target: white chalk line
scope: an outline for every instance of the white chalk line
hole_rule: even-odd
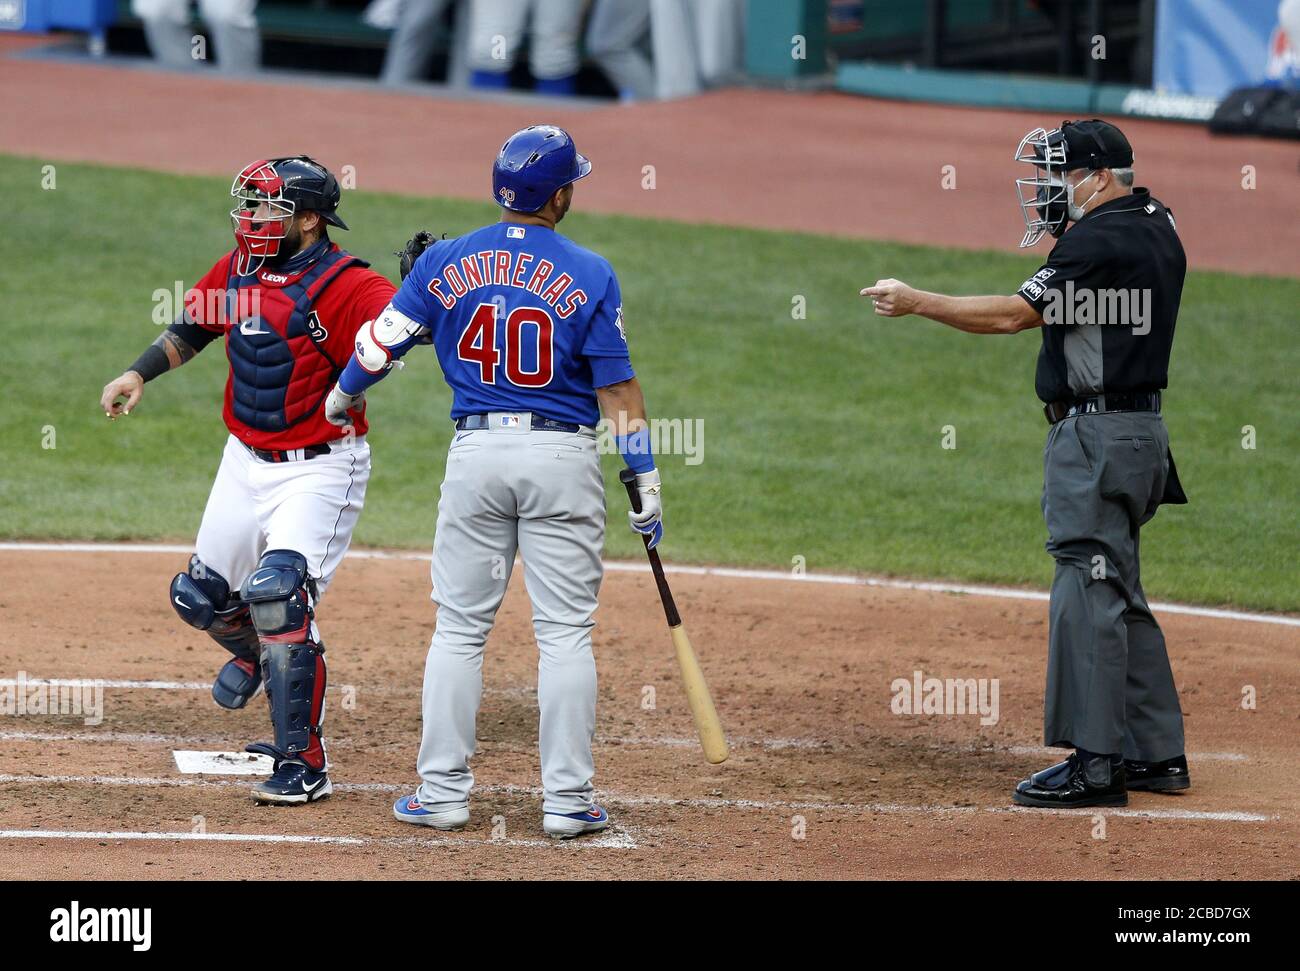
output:
[[[218,736],[186,736],[117,732],[58,732],[0,731],[0,741],[21,741],[44,742],[62,741],[130,744],[151,744],[175,746],[218,745],[239,748],[242,743]],[[759,747],[769,750],[795,749],[800,750],[841,751],[855,748],[860,749],[870,744],[811,738],[769,738],[728,735],[728,742],[734,747]],[[934,742],[926,746],[929,750],[963,753],[1007,754],[1015,756],[1060,755],[1063,750],[1034,745],[986,745],[978,743],[948,744]],[[595,743],[616,746],[686,748],[699,746],[699,739],[692,737],[650,736],[610,736],[597,734]],[[1191,761],[1248,762],[1252,758],[1246,754],[1229,752],[1193,752],[1187,754]],[[353,744],[349,738],[330,740],[331,747],[348,748]],[[479,740],[484,747],[510,748],[510,743]],[[525,748],[533,749],[531,741]]]
[[[1099,808],[1081,809],[1035,809],[1013,806],[957,806],[934,804],[866,803],[842,803],[818,801],[733,799],[706,797],[682,798],[614,793],[598,794],[600,801],[616,806],[672,807],[717,810],[770,811],[774,810],[819,811],[857,815],[894,814],[950,816],[986,813],[1027,813],[1031,815],[1099,815],[1181,821],[1266,822],[1278,817],[1242,811],[1210,811],[1163,809]],[[0,784],[39,785],[99,785],[104,786],[209,788],[248,784],[246,780],[147,777],[52,775],[0,775]],[[408,792],[415,784],[362,783],[336,783],[333,788],[339,792]],[[541,796],[539,787],[505,784],[476,786],[478,792],[491,794]],[[501,841],[480,840],[489,843]]]
[[[223,740],[217,736],[167,736],[142,733],[107,732],[60,732],[0,731],[0,741],[66,741],[172,744],[182,745],[215,743]],[[788,749],[829,751],[850,748],[846,743],[810,738],[728,736],[728,742],[734,747],[752,747],[775,751]],[[597,734],[594,739],[596,744],[616,746],[685,748],[696,747],[700,744],[698,738],[690,737],[618,736]],[[512,743],[480,739],[481,744],[497,747],[510,747]],[[346,747],[351,744],[348,738],[330,739],[330,745]],[[535,743],[529,742],[527,747],[533,748]]]
[[[117,744],[199,745],[212,744],[236,745],[236,743],[219,736],[178,736],[110,731],[96,732],[59,732],[1,731],[0,741],[22,741],[45,742],[66,741]],[[340,743],[331,739],[331,747]]]
[[[32,686],[85,688],[90,687],[174,691],[206,691],[211,689],[212,684],[207,682],[180,682],[152,680],[77,678],[39,678],[29,677],[22,680],[11,678],[0,678],[0,686],[7,687]],[[338,690],[338,686],[331,685],[328,689]]]
[[[476,838],[449,834],[441,838],[433,839],[386,837],[355,837],[322,835],[207,833],[155,831],[0,830],[0,839],[46,839],[116,841],[158,841],[311,844],[341,845],[358,847],[380,845],[399,847],[438,848],[453,845],[472,845],[509,847],[551,848],[562,841],[536,839],[496,838]],[[629,832],[616,829],[588,839],[565,841],[570,846],[580,849],[635,849],[639,846]]]
[[[668,573],[673,574],[798,583],[819,583],[955,594],[994,598],[1027,600],[1045,602],[1049,600],[1048,592],[994,586],[906,580],[892,578],[836,574],[808,573],[797,575],[785,571],[680,565],[665,567]],[[191,554],[192,547],[172,544],[68,543],[2,542],[0,551],[27,552],[132,553]],[[1153,611],[1209,618],[1300,627],[1300,617],[1238,611],[1161,602],[1150,602]],[[349,558],[391,560],[429,561],[430,553],[353,549],[348,554]],[[629,561],[604,561],[606,571],[642,573],[647,569],[645,563]]]
[[[85,687],[99,685],[106,688],[175,691],[210,690],[212,684],[204,682],[139,681],[98,679],[46,679],[26,678],[25,685],[45,685],[57,687]],[[831,751],[857,747],[856,743],[839,740],[798,737],[763,737],[729,736],[727,741],[735,745],[777,750],[790,749]],[[611,736],[598,734],[595,740],[602,744],[637,746],[692,747],[698,744],[698,739],[689,737]],[[973,743],[968,746],[969,751],[999,751],[1014,755],[1037,755],[1055,751],[1045,746],[1018,745],[1008,746],[988,746]],[[536,686],[483,687],[485,696],[536,697]],[[1239,753],[1197,753],[1192,756],[1202,761],[1247,761],[1248,757]],[[397,693],[392,689],[361,687],[367,693]],[[0,678],[0,686],[18,687],[18,680]],[[329,686],[327,690],[343,690],[346,686]],[[9,733],[0,732],[0,739],[10,737]],[[70,734],[63,740],[74,740]],[[408,693],[419,694],[415,688]],[[952,746],[936,745],[938,749]]]
[[[20,681],[15,678],[0,678],[0,687],[19,687],[26,686],[174,691],[211,691],[212,682],[198,682],[97,678],[45,678],[28,676]],[[422,690],[418,685],[405,689],[386,686],[360,686],[353,684],[330,684],[325,691],[335,693],[359,690],[367,694],[420,696]],[[515,697],[536,697],[536,687],[520,685],[521,686],[484,687],[484,695]]]
[[[340,844],[358,846],[365,845],[365,840],[351,837],[266,834],[248,834],[169,832],[26,830],[0,830],[0,839],[49,839],[146,840],[232,842]]]

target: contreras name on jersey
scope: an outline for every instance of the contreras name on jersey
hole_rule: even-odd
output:
[[[481,251],[444,266],[439,277],[433,277],[426,288],[448,310],[453,309],[459,299],[480,288],[490,286],[510,286],[534,293],[556,310],[560,318],[567,318],[581,305],[587,303],[588,295],[580,288],[570,289],[575,281],[571,274],[561,271],[556,275],[557,266],[546,259],[536,260],[531,253],[496,249]]]

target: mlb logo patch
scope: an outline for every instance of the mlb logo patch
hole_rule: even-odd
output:
[[[508,228],[507,233],[507,237],[513,239],[523,239],[525,236],[525,228],[521,226],[513,226]]]
[[[499,418],[500,426],[506,428],[520,427],[520,419],[518,415],[501,415]]]

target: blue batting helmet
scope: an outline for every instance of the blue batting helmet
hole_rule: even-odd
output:
[[[513,211],[530,213],[539,211],[558,189],[586,176],[591,170],[591,163],[577,151],[573,141],[567,132],[555,126],[532,126],[515,133],[502,146],[493,167],[493,196],[498,205]]]

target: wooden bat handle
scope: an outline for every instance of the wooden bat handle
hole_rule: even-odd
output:
[[[681,626],[681,619],[664,573],[658,551],[649,547],[651,536],[642,533],[642,537],[669,627]],[[620,472],[620,480],[626,488],[633,511],[639,513],[641,509],[641,500],[636,484],[636,473],[625,467]]]

